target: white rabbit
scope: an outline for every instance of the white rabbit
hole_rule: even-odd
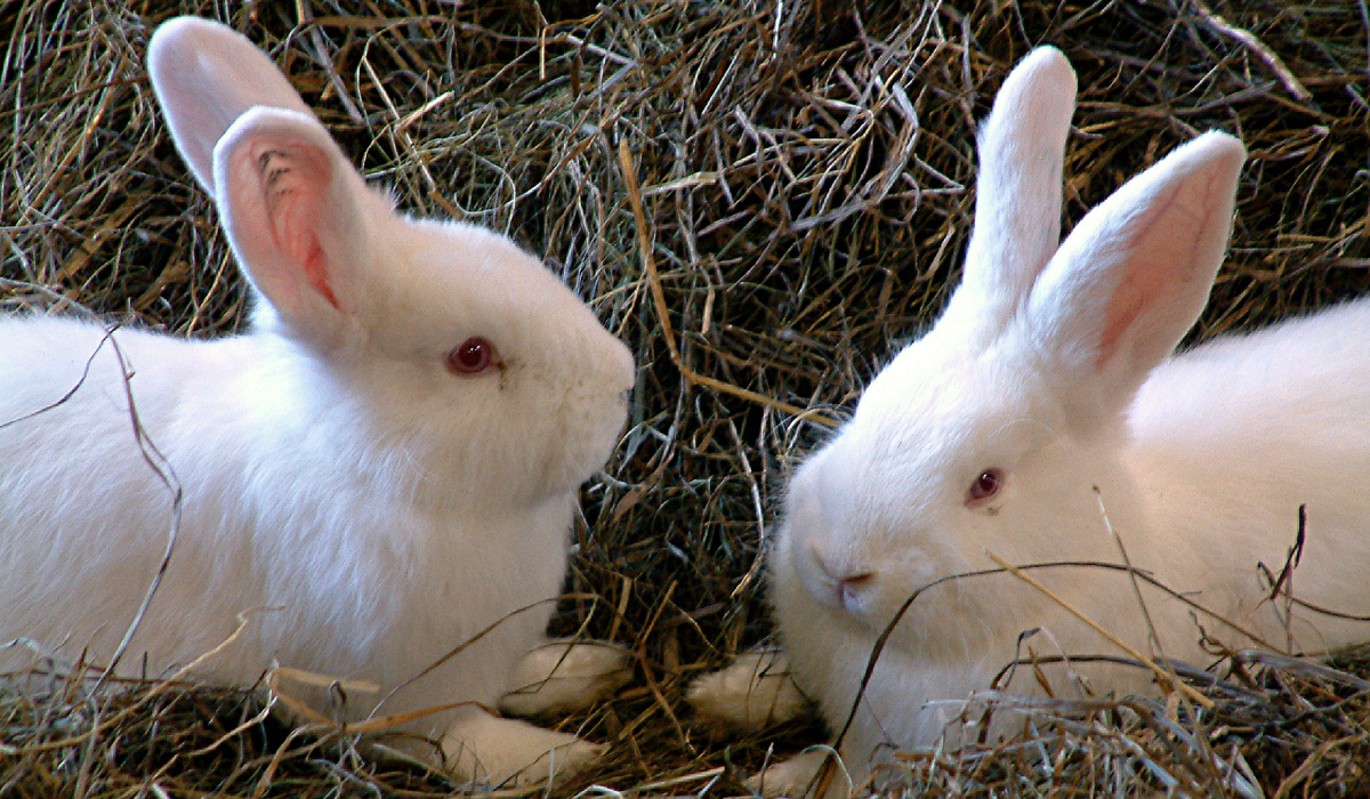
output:
[[[446,765],[471,778],[535,781],[585,762],[600,748],[566,734],[490,715],[522,655],[540,643],[563,580],[578,486],[605,463],[623,427],[635,369],[629,351],[556,276],[507,238],[476,226],[401,217],[385,194],[369,188],[275,65],[244,37],[217,23],[182,17],[160,26],[149,45],[149,74],[180,151],[213,199],[253,296],[250,332],[203,342],[55,317],[10,317],[0,324],[0,638],[30,642],[0,650],[0,660],[12,665],[34,647],[53,656],[109,662],[148,593],[172,529],[174,496],[155,464],[184,492],[169,565],[119,663],[119,672],[161,674],[213,650],[234,632],[238,614],[254,610],[242,635],[191,675],[202,680],[251,685],[273,664],[375,685],[379,692],[334,709],[348,720],[465,703],[409,723],[407,731],[439,739]],[[425,674],[446,654],[469,642],[468,648]]]
[[[1289,588],[1294,598],[1349,613],[1370,612],[1370,494],[1361,483],[1370,472],[1370,302],[1362,300],[1244,336],[1224,338],[1171,357],[1204,306],[1227,244],[1244,147],[1233,137],[1210,132],[1179,148],[1092,210],[1059,245],[1063,151],[1076,92],[1073,69],[1056,49],[1040,48],[1008,77],[981,132],[976,220],[961,283],[935,328],[900,352],[868,386],[849,424],[799,468],[791,481],[768,572],[780,638],[799,687],[815,699],[834,733],[851,721],[839,748],[851,776],[860,781],[888,747],[958,746],[977,718],[957,719],[972,692],[987,688],[1015,658],[1125,653],[1024,581],[1008,573],[934,581],[996,566],[989,552],[1015,565],[1065,561],[1125,562],[1111,524],[1133,566],[1240,627],[1235,628],[1139,581],[1155,638],[1127,573],[1080,566],[1034,569],[1030,574],[1137,651],[1206,666],[1215,659],[1200,647],[1200,624],[1218,642],[1315,652],[1370,637],[1370,625],[1327,616],[1272,596],[1259,566],[1280,573],[1298,531],[1300,506],[1307,507],[1307,539]],[[1145,690],[1153,675],[1140,667],[1074,664],[1096,692]],[[926,586],[894,627],[862,694],[858,690],[879,637],[913,593]],[[805,768],[789,767],[764,786],[767,793],[798,788]],[[1039,691],[1029,665],[998,684],[1018,692]],[[1075,691],[1064,670],[1044,667],[1058,695]],[[1022,723],[998,710],[993,735]]]

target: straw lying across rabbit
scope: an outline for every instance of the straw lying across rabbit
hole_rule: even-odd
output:
[[[1201,625],[1217,641],[1311,652],[1370,638],[1370,625],[1318,613],[1287,598],[1362,616],[1370,610],[1370,492],[1362,485],[1370,470],[1370,302],[1363,300],[1171,355],[1204,306],[1228,240],[1244,146],[1233,137],[1211,132],[1179,148],[1095,207],[1059,245],[1063,151],[1074,103],[1076,76],[1059,51],[1042,47],[1010,74],[982,131],[976,219],[961,283],[936,327],[897,356],[869,385],[848,425],[798,469],[789,486],[782,525],[769,560],[770,589],[789,670],[836,732],[854,714],[839,751],[857,780],[889,747],[954,746],[976,730],[956,721],[969,693],[986,687],[1016,658],[1123,653],[1055,602],[1009,573],[940,580],[997,566],[990,553],[1012,564],[1089,561],[1131,565],[1217,615],[1203,613],[1120,570],[1074,566],[1035,569],[1029,574],[1138,651],[1205,666],[1215,659],[1199,646]],[[694,686],[696,705],[764,715],[776,689],[726,672]],[[1154,676],[1143,668],[1075,663],[1097,692],[1146,690]],[[1306,542],[1291,581],[1275,599],[1260,564],[1278,575],[1297,536],[1300,505],[1307,508]],[[813,771],[813,755],[768,772],[767,793],[794,789]],[[922,587],[892,631],[864,691],[858,695],[876,640]],[[1023,693],[1036,690],[1032,667],[1025,665],[999,684]],[[759,675],[786,666],[752,656],[733,668]],[[1058,696],[1074,693],[1064,668],[1044,666]],[[1022,721],[999,709],[995,734]]]
[[[476,226],[403,218],[385,195],[368,187],[274,64],[245,38],[216,23],[182,17],[159,28],[150,45],[149,72],[178,148],[216,204],[239,264],[252,286],[252,330],[241,336],[196,342],[51,316],[0,320],[0,641],[0,665],[13,666],[38,652],[106,663],[122,650],[118,673],[159,675],[209,652],[231,637],[239,614],[251,614],[241,635],[190,675],[196,678],[249,686],[273,664],[376,685],[380,689],[324,711],[349,719],[448,707],[407,724],[408,730],[441,742],[441,760],[461,775],[501,782],[538,780],[573,769],[598,754],[597,745],[486,712],[508,687],[521,657],[540,642],[562,582],[578,486],[604,464],[623,426],[635,367],[628,351],[549,270],[506,238]],[[587,675],[571,692],[601,692],[621,664],[615,651],[575,647],[570,662]],[[168,568],[125,648],[119,646],[157,574],[173,527],[174,484],[183,492]],[[523,696],[512,703],[533,712],[546,704]],[[562,664],[565,649],[534,663]]]

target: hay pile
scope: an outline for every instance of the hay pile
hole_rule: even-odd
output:
[[[615,745],[613,757],[584,781],[646,793],[729,793],[775,742],[787,752],[820,738],[815,728],[780,730],[762,740],[718,741],[691,727],[679,696],[686,680],[767,634],[757,564],[777,492],[791,465],[845,412],[880,361],[939,310],[956,275],[971,216],[975,127],[1010,65],[1039,42],[1060,45],[1080,72],[1081,97],[1066,167],[1068,223],[1170,148],[1213,126],[1240,134],[1252,153],[1239,193],[1233,251],[1196,336],[1238,329],[1370,290],[1367,40],[1370,24],[1364,0],[1059,2],[619,2],[499,0],[463,4],[418,0],[357,4],[306,2],[235,5],[230,22],[271,51],[363,170],[418,214],[453,215],[504,231],[545,257],[635,351],[642,368],[630,430],[602,480],[587,488],[569,590],[600,594],[617,615],[566,603],[555,624],[633,645],[642,664],[635,690],[573,722]],[[178,12],[217,16],[222,4],[15,1],[0,6],[0,279],[0,310],[85,308],[196,336],[236,330],[244,296],[211,207],[171,147],[142,70],[145,40],[157,22]],[[1245,687],[1214,686],[1220,709],[1196,721],[1145,701],[1101,710],[1097,726],[1047,725],[1041,742],[909,766],[909,795],[1078,793],[1229,792],[1243,779],[1272,795],[1370,793],[1370,706],[1363,682],[1276,668]],[[54,679],[24,698],[7,691],[0,715],[0,795],[194,795],[217,788],[233,795],[441,795],[453,787],[436,777],[360,759],[345,741],[297,737],[257,718],[256,700],[238,693],[139,685],[89,698],[78,683]]]

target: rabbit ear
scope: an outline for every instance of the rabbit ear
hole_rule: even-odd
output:
[[[231,126],[214,151],[214,182],[220,187],[215,198],[229,238],[242,268],[291,332],[323,348],[336,341],[364,295],[367,221],[374,217],[388,218],[392,212],[380,197],[371,192],[318,121],[296,111],[254,107]]]
[[[1026,56],[1005,80],[977,141],[980,157],[974,227],[966,256],[962,282],[948,307],[947,318],[965,321],[982,342],[998,334],[1026,299],[1035,280],[1059,244],[1064,149],[1076,96],[1076,75],[1064,55],[1054,47],[1039,47]]]
[[[219,23],[192,17],[177,17],[158,27],[150,42],[147,56],[149,76],[178,149],[202,185],[214,194],[212,149],[234,121],[253,106],[262,106],[289,109],[307,114],[312,113],[271,59],[242,35]]]
[[[1239,172],[1247,154],[1239,139],[1213,131],[1183,146],[1129,182],[1084,217],[1060,248],[1032,291],[1025,320],[1032,348],[1046,356],[1046,373],[1066,375],[1068,403],[1083,412],[1082,421],[1119,411],[1127,404],[1148,373],[1172,352],[1204,308],[1229,238]]]

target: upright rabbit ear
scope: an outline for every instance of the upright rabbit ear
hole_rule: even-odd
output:
[[[240,265],[266,304],[255,307],[258,324],[282,324],[286,333],[322,348],[335,344],[364,297],[366,229],[373,216],[389,217],[391,210],[366,184],[274,63],[245,37],[216,22],[182,16],[160,26],[149,43],[148,64],[151,80],[180,152],[215,201]]]
[[[324,349],[333,344],[366,301],[367,235],[375,218],[387,219],[394,213],[385,200],[369,189],[316,118],[295,111],[257,107],[244,114],[227,131],[214,151],[214,183],[220,187],[215,198],[239,263],[290,333]]]
[[[1046,359],[1045,372],[1065,380],[1060,390],[1085,424],[1103,414],[1115,414],[1128,404],[1148,373],[1173,351],[1205,306],[1230,234],[1237,182],[1246,153],[1239,139],[1213,131],[1177,149],[1150,169],[1133,178],[1081,221],[1060,248],[1034,287],[1025,318],[1031,349]]]
[[[213,148],[234,121],[255,105],[312,113],[273,62],[246,38],[220,23],[192,17],[179,17],[160,25],[148,45],[148,72],[179,151],[200,182],[214,195]]]
[[[996,336],[1025,302],[1033,284],[1059,245],[1064,149],[1076,95],[1076,75],[1064,55],[1053,47],[1037,47],[1008,75],[980,132],[978,146],[980,156],[974,226],[966,257],[962,281],[943,318],[965,327],[973,339],[983,344]]]

